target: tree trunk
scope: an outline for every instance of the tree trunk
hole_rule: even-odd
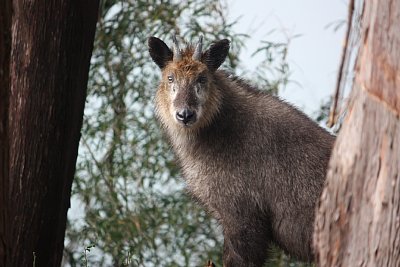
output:
[[[0,4],[0,266],[6,266],[6,256],[8,253],[6,244],[10,243],[10,235],[8,235],[6,227],[6,220],[8,216],[7,202],[8,200],[8,134],[7,130],[8,120],[9,85],[9,72],[11,43],[11,3],[8,1],[1,1]]]
[[[328,172],[326,185],[322,195],[317,213],[314,237],[314,243],[318,266],[400,266],[400,102],[400,0],[374,0],[364,2],[364,11],[362,17],[361,44],[357,59],[354,82],[346,117],[334,148]]]
[[[1,197],[0,201],[0,265],[9,266],[32,266],[33,262],[38,266],[59,266],[62,256],[66,218],[74,173],[85,99],[89,65],[98,11],[98,1],[49,0],[43,1],[14,0],[12,4],[11,45],[10,67],[8,72],[6,64],[1,66],[3,72],[0,83],[6,85],[9,78],[9,85],[1,89],[1,94],[7,96],[9,104],[0,108],[0,124],[7,129],[0,128],[1,145],[0,152]],[[2,1],[1,7],[11,5],[10,0]],[[0,50],[5,46],[0,38]],[[0,104],[8,101],[0,97]],[[2,8],[0,17],[5,13]]]

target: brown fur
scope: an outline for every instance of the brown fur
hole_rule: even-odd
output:
[[[222,71],[216,71],[227,54],[226,41],[213,44],[204,54],[201,61],[191,60],[192,48],[183,51],[183,60],[174,63],[166,45],[154,39],[149,41],[150,52],[154,60],[162,69],[162,80],[156,96],[156,114],[164,129],[175,152],[190,192],[201,203],[220,221],[224,232],[224,266],[262,266],[267,257],[267,250],[272,242],[278,245],[291,255],[302,260],[310,261],[314,258],[311,246],[315,206],[322,190],[327,166],[334,138],[305,115],[290,105],[273,96],[263,93],[245,82]],[[191,125],[184,125],[175,119],[174,113],[184,106],[199,113],[197,118]],[[200,86],[196,80],[201,74],[206,75],[208,81]],[[167,82],[170,75],[176,77],[173,83]],[[158,60],[164,55],[166,62]]]

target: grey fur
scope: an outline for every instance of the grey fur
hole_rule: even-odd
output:
[[[328,162],[335,137],[320,127],[303,113],[287,103],[274,96],[261,92],[244,81],[217,70],[209,73],[211,90],[219,90],[218,110],[207,125],[195,131],[175,131],[163,118],[167,114],[160,114],[161,109],[157,108],[157,116],[161,122],[175,152],[190,193],[219,221],[223,228],[224,238],[224,266],[262,266],[268,256],[268,249],[273,242],[295,258],[306,261],[313,261],[312,238],[315,208],[323,187]]]

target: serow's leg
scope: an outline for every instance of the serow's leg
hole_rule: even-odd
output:
[[[268,247],[270,243],[269,235],[267,230],[261,226],[257,226],[250,224],[246,225],[242,224],[241,226],[231,227],[224,229],[224,253],[223,257],[224,267],[262,267],[266,260],[268,253]]]

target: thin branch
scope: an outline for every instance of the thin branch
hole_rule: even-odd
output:
[[[336,88],[333,101],[332,104],[331,110],[329,115],[329,119],[327,125],[330,128],[334,126],[336,122],[337,116],[336,117],[339,95],[340,97],[340,90],[344,67],[348,46],[350,34],[351,33],[354,9],[354,0],[350,0],[349,4],[348,21],[348,25],[344,46],[342,52],[341,62],[340,65],[337,79]]]

